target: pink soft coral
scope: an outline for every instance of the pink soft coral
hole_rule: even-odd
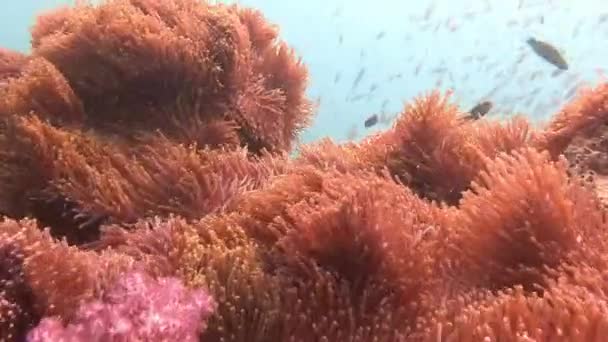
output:
[[[198,341],[199,333],[206,327],[200,323],[210,316],[215,304],[211,297],[201,290],[187,290],[177,278],[160,278],[156,280],[145,273],[135,272],[126,275],[105,295],[102,301],[94,301],[83,305],[72,322],[66,328],[58,318],[46,318],[28,334],[28,341],[34,342],[53,341]]]

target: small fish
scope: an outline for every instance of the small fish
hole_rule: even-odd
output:
[[[560,75],[565,71],[561,69],[556,69],[556,70],[552,72],[551,77],[554,78]]]
[[[579,32],[580,32],[581,28],[585,22],[583,19],[580,19],[576,24],[573,31],[572,32],[572,38],[576,38],[577,37]]]
[[[354,95],[349,98],[348,97],[349,102],[355,102],[363,99],[369,94],[356,94],[358,95]]]
[[[568,64],[564,58],[556,48],[550,44],[546,42],[540,41],[534,38],[529,38],[527,41],[528,45],[532,48],[535,53],[549,63],[560,69],[564,70],[568,70]]]
[[[378,86],[376,84],[373,84],[370,86],[369,93],[375,92],[373,91],[377,90]]]
[[[536,71],[532,73],[531,73],[530,77],[530,81],[532,81],[538,78],[543,76],[543,72],[539,70]]]
[[[390,100],[386,99],[382,102],[381,109],[382,110],[380,111],[385,112],[386,108],[389,103],[389,101]]]
[[[533,96],[531,96],[525,101],[524,106],[526,107],[530,107],[536,98]]]
[[[476,16],[478,14],[472,11],[464,13],[463,17],[465,18],[463,19],[470,20],[474,20]]]
[[[450,82],[454,83],[454,78],[452,73],[450,72],[448,72],[448,75]]]
[[[430,19],[430,18],[433,13],[435,8],[435,4],[433,3],[432,2],[426,10],[424,14],[424,19],[425,21]]]
[[[342,45],[343,43],[343,36],[341,33],[339,36],[339,45]]]
[[[573,97],[577,93],[580,88],[581,84],[579,83],[577,83],[568,90],[565,95],[565,98],[568,100]]]
[[[341,72],[337,72],[334,78],[334,84],[336,84],[340,81],[341,77]]]
[[[354,81],[353,80],[352,89],[354,90],[359,84],[363,78],[365,74],[366,70],[365,68],[361,68],[356,77]]]
[[[364,121],[364,126],[365,128],[369,128],[377,124],[378,122],[378,118],[377,114],[374,114],[368,118]]]
[[[434,74],[441,73],[445,73],[447,70],[447,68],[443,67],[438,67],[433,69],[432,68],[431,73],[436,73]]]
[[[515,63],[516,64],[520,64],[524,61],[527,56],[525,53],[522,53],[519,57]]]
[[[513,19],[507,22],[507,24],[508,27],[513,27],[517,25],[518,23],[518,21],[514,19]]]
[[[402,73],[396,73],[398,74],[393,74],[389,76],[388,81],[391,82],[395,80],[395,79],[399,79],[402,78]]]
[[[385,31],[382,31],[378,33],[375,38],[377,40],[381,40],[385,35],[386,34]]]
[[[466,120],[477,120],[484,116],[490,111],[494,104],[490,101],[483,101],[473,107],[465,117]]]

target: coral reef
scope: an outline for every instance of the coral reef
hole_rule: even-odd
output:
[[[278,38],[278,31],[255,10],[191,0],[105,0],[97,4],[82,3],[43,14],[32,29],[32,54],[26,55],[0,49],[0,262],[0,341],[74,340],[329,341],[599,341],[608,334],[608,240],[605,213],[607,179],[605,137],[608,114],[608,83],[582,92],[542,130],[533,128],[523,116],[504,122],[462,120],[464,112],[446,95],[434,90],[407,103],[392,127],[359,143],[334,144],[330,139],[302,147],[297,157],[287,157],[313,112],[305,93],[308,71],[292,50]]]

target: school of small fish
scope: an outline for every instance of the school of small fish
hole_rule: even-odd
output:
[[[463,120],[479,120],[489,114],[512,114],[516,108],[508,104],[514,104],[531,108],[533,113],[541,112],[545,106],[562,103],[570,99],[583,84],[581,77],[570,65],[562,49],[546,39],[531,34],[520,42],[517,58],[513,61],[503,60],[478,49],[482,53],[463,56],[459,62],[463,64],[475,63],[478,72],[492,76],[494,83],[468,113],[463,114]],[[411,67],[410,71],[398,70],[377,80],[372,79],[379,76],[369,70],[364,61],[369,49],[362,48],[359,53],[360,64],[353,75],[352,81],[348,81],[349,74],[348,70],[337,70],[333,78],[333,83],[350,82],[345,100],[350,103],[369,102],[379,96],[383,84],[430,75],[437,78],[433,86],[440,88],[457,88],[459,84],[466,84],[471,74],[459,75],[452,71],[444,59],[439,65],[429,66],[426,60],[428,49],[423,57],[417,61],[415,56],[409,56],[404,65]],[[455,32],[472,20],[491,10],[490,2],[485,0],[485,10],[469,11],[457,17],[435,17],[436,4],[432,2],[420,16],[411,16],[407,19],[423,32]],[[544,13],[536,14],[509,20],[504,23],[508,29],[521,28],[527,29],[535,25],[555,24]],[[382,105],[379,111],[368,115],[364,120],[363,127],[369,129],[377,125],[388,126],[397,115],[387,115],[388,99],[383,99]],[[542,86],[530,88],[530,82],[562,78],[564,92],[552,92],[550,100],[540,100],[537,96],[543,90]],[[403,41],[407,43],[414,38],[415,32],[398,33],[380,29],[371,36],[377,42],[393,35],[403,34]],[[531,89],[522,95],[500,95],[502,90],[514,82],[520,87],[524,85]],[[530,54],[547,65],[525,73],[519,72],[519,66],[533,60]],[[359,134],[358,126],[352,125],[346,135],[348,140],[356,139]],[[595,25],[608,25],[608,13],[599,13]],[[348,41],[348,37],[342,32],[337,33],[337,42],[340,47]],[[581,20],[572,32],[572,38],[576,38],[582,25],[587,23]],[[531,5],[526,0],[518,0],[517,5],[518,11]],[[336,8],[331,15],[334,19],[342,15],[343,8]],[[596,74],[603,76],[604,70],[598,67]],[[480,40],[475,40],[475,46],[480,45]],[[533,6],[539,6],[538,1]],[[373,49],[368,53],[373,54]]]

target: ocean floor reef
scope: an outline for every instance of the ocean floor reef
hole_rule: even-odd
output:
[[[520,116],[502,122],[462,119],[468,113],[452,102],[449,93],[430,91],[407,103],[391,128],[357,143],[336,144],[329,139],[301,147],[297,157],[290,157],[299,132],[309,124],[315,107],[305,94],[308,78],[306,67],[287,44],[278,38],[278,30],[256,10],[193,0],[107,0],[95,5],[83,3],[41,15],[32,29],[32,52],[27,55],[0,49],[0,259],[0,341],[603,341],[608,334],[608,233],[605,208],[608,203],[608,83],[582,91],[541,130]]]

